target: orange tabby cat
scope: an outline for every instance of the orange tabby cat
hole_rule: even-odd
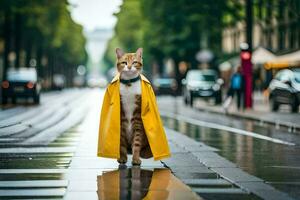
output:
[[[121,49],[117,48],[116,50],[117,60],[117,68],[120,75],[120,85],[121,107],[121,136],[120,153],[120,157],[118,160],[119,163],[123,164],[127,162],[127,152],[132,153],[132,165],[140,165],[141,163],[140,156],[146,158],[152,157],[152,155],[144,128],[141,116],[141,84],[140,75],[142,71],[142,48],[140,48],[134,53],[124,53]]]

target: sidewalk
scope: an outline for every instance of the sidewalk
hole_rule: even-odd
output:
[[[71,162],[64,179],[68,180],[68,185],[66,194],[64,199],[69,200],[86,199],[90,200],[103,199],[142,199],[143,197],[147,199],[188,199],[197,200],[202,199],[192,191],[189,187],[172,174],[170,169],[165,166],[162,162],[151,159],[143,159],[141,167],[136,167],[131,165],[131,157],[128,158],[127,168],[120,168],[116,160],[114,159],[100,158],[96,156],[98,135],[98,121],[100,114],[100,110],[99,95],[95,95],[94,101],[90,102],[92,108],[84,120],[75,130],[81,133],[81,137]]]
[[[299,113],[291,113],[288,105],[281,105],[281,106],[278,112],[274,112],[270,111],[270,107],[267,99],[260,93],[256,92],[253,96],[253,110],[244,110],[238,111],[236,105],[236,99],[233,99],[230,105],[227,113],[226,113],[222,105],[215,105],[211,103],[202,100],[196,101],[194,106],[199,109],[215,113],[222,114],[227,114],[235,117],[248,119],[257,121],[261,123],[268,123],[274,125],[278,128],[281,126],[288,128],[288,131],[293,132],[300,132],[300,117]]]
[[[75,152],[70,165],[64,178],[68,180],[67,192],[64,199],[70,200],[83,199],[95,200],[98,199],[119,199],[143,199],[179,199],[260,199],[292,199],[284,193],[283,193],[266,184],[260,179],[244,172],[235,165],[217,154],[218,150],[196,141],[170,129],[165,128],[169,142],[172,154],[171,158],[156,162],[151,159],[143,160],[141,167],[133,167],[130,163],[131,157],[130,157],[126,168],[119,168],[117,161],[113,159],[100,158],[96,157],[98,130],[98,124],[99,110],[94,109],[100,107],[99,102],[96,100],[90,104],[95,103],[82,124],[77,127],[76,131],[81,133],[81,138]],[[94,99],[102,99],[96,95]]]

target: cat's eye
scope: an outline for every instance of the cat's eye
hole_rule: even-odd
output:
[[[121,62],[121,64],[127,65],[127,62],[123,61],[125,62]]]
[[[136,61],[135,61],[131,64],[135,64],[134,65],[139,63]]]

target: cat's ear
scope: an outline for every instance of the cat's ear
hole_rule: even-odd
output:
[[[116,48],[116,54],[118,59],[120,59],[124,54],[124,53],[120,48]]]
[[[138,48],[136,52],[137,57],[142,58],[143,48]]]

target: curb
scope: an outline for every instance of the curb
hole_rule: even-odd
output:
[[[280,127],[281,126],[287,128],[289,132],[300,132],[300,124],[292,123],[291,122],[277,121],[270,120],[259,118],[245,114],[235,113],[237,112],[231,113],[227,113],[208,108],[198,107],[194,107],[197,109],[201,111],[206,111],[211,113],[220,114],[237,118],[242,118],[255,121],[262,123],[267,123],[271,125],[274,125],[278,130]]]

